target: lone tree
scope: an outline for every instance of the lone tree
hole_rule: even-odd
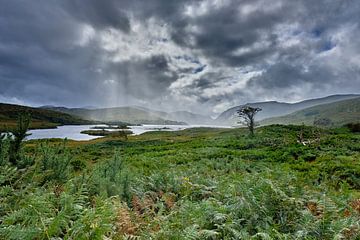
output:
[[[248,128],[249,128],[250,134],[252,136],[254,135],[255,119],[255,117],[256,113],[257,113],[263,109],[255,107],[247,106],[245,106],[243,107],[237,111],[239,117],[243,119],[243,121],[238,122],[241,123],[245,123]]]

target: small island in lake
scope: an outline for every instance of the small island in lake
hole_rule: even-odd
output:
[[[130,129],[129,124],[113,125],[108,124],[107,126],[95,126],[90,129],[98,129],[102,130],[109,129]]]
[[[133,132],[129,130],[127,130],[111,131],[103,129],[94,130],[92,129],[90,130],[85,130],[80,132],[83,134],[87,134],[93,136],[103,136],[120,137],[125,137],[128,135],[134,134],[133,133]]]

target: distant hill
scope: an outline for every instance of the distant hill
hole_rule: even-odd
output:
[[[232,125],[236,124],[238,122],[238,118],[236,112],[240,108],[245,105],[249,105],[253,107],[259,107],[263,110],[257,114],[256,119],[259,121],[268,118],[283,116],[300,110],[318,105],[323,104],[331,103],[344,100],[360,97],[360,95],[352,94],[345,95],[334,95],[322,98],[314,99],[307,100],[295,103],[287,103],[272,101],[265,102],[249,103],[231,108],[221,113],[215,121],[217,124]]]
[[[321,124],[329,126],[340,126],[349,123],[360,122],[360,97],[357,98],[319,105],[301,110],[284,116],[266,119],[260,122],[261,125],[278,124],[299,124],[314,125],[314,120]]]
[[[212,119],[208,116],[197,114],[187,111],[180,111],[168,112],[152,110],[147,108],[136,106],[133,107],[139,109],[140,109],[151,113],[157,115],[162,118],[165,119],[173,121],[177,121],[184,122],[190,124],[211,124],[213,123],[213,119]]]
[[[30,128],[52,128],[61,125],[90,124],[93,122],[86,120],[84,120],[78,117],[73,116],[65,113],[44,109],[35,108],[26,106],[17,105],[0,103],[0,130],[4,130],[15,127],[17,122],[18,115],[21,113],[27,112],[31,114],[32,119]]]
[[[46,109],[49,109],[73,115],[89,120],[107,122],[124,122],[132,124],[186,124],[180,120],[170,120],[165,118],[167,113],[163,112],[152,111],[144,108],[136,107],[123,107],[107,108],[93,109],[75,108],[53,107],[50,108],[46,107]]]
[[[207,116],[193,113],[192,112],[184,111],[177,111],[175,112],[171,112],[166,115],[166,118],[172,120],[178,119],[178,120],[189,123],[190,124],[213,124],[213,119]]]

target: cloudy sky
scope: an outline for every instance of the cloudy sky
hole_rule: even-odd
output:
[[[86,106],[112,106],[137,105],[166,110],[189,110],[200,113],[216,114],[230,107],[248,102],[269,100],[294,101],[340,93],[360,93],[360,0],[354,0],[184,0],[32,0],[0,0],[0,102],[9,102],[37,106],[41,105]]]

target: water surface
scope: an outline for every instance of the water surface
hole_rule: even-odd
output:
[[[63,139],[65,138],[75,140],[89,140],[99,138],[99,136],[92,136],[85,134],[79,133],[84,130],[88,130],[96,126],[103,126],[106,130],[113,131],[117,131],[118,129],[106,129],[106,126],[107,125],[66,125],[64,126],[60,126],[56,128],[52,129],[46,129],[30,130],[31,135],[27,137],[28,140],[35,139],[61,138]],[[199,127],[226,128],[230,128],[226,126],[204,125],[142,125],[140,126],[130,126],[130,129],[133,133],[133,135],[139,135],[146,132],[153,131],[175,131],[182,130],[190,128]]]

